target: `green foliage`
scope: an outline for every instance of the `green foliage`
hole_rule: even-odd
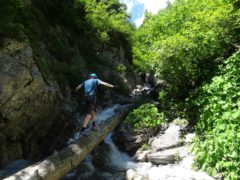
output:
[[[135,129],[138,130],[146,128],[153,128],[158,126],[166,120],[164,113],[159,113],[157,108],[155,105],[147,103],[147,104],[142,105],[129,114],[126,119],[127,124],[128,124]]]
[[[199,97],[192,102],[199,108],[199,120],[197,126],[198,138],[195,140],[193,149],[196,155],[196,165],[213,175],[217,173],[222,173],[225,178],[223,179],[232,179],[230,180],[238,179],[240,175],[240,134],[240,78],[239,74],[240,64],[240,53],[235,53],[232,57],[228,59],[223,67],[221,67],[221,75],[214,77],[211,83],[204,86],[198,90]]]
[[[176,119],[172,122],[176,125],[181,126],[185,126],[185,128],[188,124],[188,121],[186,119],[182,119],[178,118]]]
[[[102,0],[98,1],[94,0],[77,0],[85,4],[86,18],[87,22],[94,28],[91,30],[96,30],[96,37],[100,42],[105,43],[114,43],[118,47],[121,43],[121,34],[124,34],[124,36],[130,38],[133,28],[132,24],[128,21],[128,16],[126,12],[127,9],[125,5],[121,3],[117,0]]]
[[[133,57],[133,61],[140,70],[148,72],[151,71],[155,72],[158,78],[164,80],[168,86],[167,90],[169,96],[180,99],[182,100],[188,96],[189,90],[194,88],[214,75],[215,70],[218,64],[222,62],[223,56],[229,53],[229,47],[236,42],[236,37],[239,37],[239,21],[235,20],[240,18],[238,9],[234,11],[233,1],[228,1],[218,0],[214,1],[210,0],[175,0],[172,5],[166,9],[162,10],[155,16],[148,16],[148,19],[144,23],[137,31],[134,35]]]
[[[142,150],[148,150],[150,147],[148,144],[144,143],[141,147]]]
[[[89,71],[102,72],[95,67],[103,62],[99,54],[106,48],[114,46],[117,47],[121,46],[129,57],[131,50],[130,43],[133,27],[129,20],[125,5],[116,0],[107,1],[105,0],[98,1],[94,0],[36,0],[32,1],[22,0],[1,0],[0,5],[0,44],[5,37],[22,41],[24,40],[29,41],[33,49],[36,62],[44,75],[46,80],[50,77],[54,78],[63,87],[66,85],[74,86],[85,78],[82,77]],[[128,88],[124,86],[122,89],[127,92]],[[114,67],[106,66],[114,70]],[[125,70],[121,68],[121,72]]]
[[[125,74],[127,69],[126,66],[122,65],[124,64],[119,64],[117,67],[117,71],[121,74],[123,74],[121,75]]]
[[[16,39],[23,40],[24,38],[24,32],[23,34],[24,29],[23,25],[20,23],[18,23],[14,22],[17,17],[17,15],[18,9],[24,7],[24,1],[16,1],[12,0],[8,1],[4,0],[0,2],[0,32],[1,38],[5,36],[6,37],[16,36]]]
[[[235,50],[234,45],[238,46],[240,38],[239,34],[240,16],[239,1],[235,0],[218,0],[214,1],[210,0],[175,0],[173,4],[162,10],[156,15],[147,14],[147,18],[142,26],[138,29],[134,35],[133,53],[133,61],[139,70],[147,72],[154,72],[158,79],[163,80],[165,84],[164,89],[159,92],[159,100],[163,109],[167,106],[170,112],[177,111],[181,108],[184,109],[185,105],[183,102],[195,88],[201,87],[192,97],[193,103],[189,108],[194,116],[198,118],[197,128],[198,136],[194,145],[194,151],[196,154],[196,164],[201,168],[213,175],[220,172],[227,179],[236,179],[240,177],[240,145],[240,107],[240,79],[239,70],[240,54],[236,54],[224,63],[224,59],[232,54]],[[221,74],[216,76],[219,64],[223,64],[221,69]],[[146,116],[141,114],[142,118]],[[208,82],[213,78],[211,83]]]
[[[167,95],[166,91],[162,90],[159,92],[158,100],[161,102],[165,102],[166,100]]]
[[[180,162],[182,159],[181,155],[180,157],[180,152],[178,150],[175,155],[175,158],[176,162]]]

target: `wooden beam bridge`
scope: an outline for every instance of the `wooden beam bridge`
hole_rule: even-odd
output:
[[[133,105],[126,105],[120,108],[116,113],[115,116],[108,119],[102,123],[99,127],[100,130],[98,131],[91,132],[88,136],[82,137],[77,141],[58,152],[54,153],[42,161],[32,165],[4,179],[7,180],[43,180],[41,179],[48,180],[58,180],[65,175],[70,171],[76,168],[95,147],[104,140],[104,139],[126,116],[130,111],[134,108]]]

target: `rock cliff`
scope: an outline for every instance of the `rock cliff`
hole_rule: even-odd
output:
[[[0,51],[0,139],[1,143],[0,150],[0,165],[4,165],[16,159],[25,158],[30,160],[39,158],[44,154],[51,152],[53,148],[61,142],[60,138],[66,136],[67,127],[71,130],[74,126],[62,113],[65,105],[62,102],[68,97],[63,97],[57,83],[52,80],[45,82],[34,60],[34,55],[33,50],[29,43],[22,43],[12,40],[5,40],[4,45]],[[60,128],[64,124],[65,131]]]

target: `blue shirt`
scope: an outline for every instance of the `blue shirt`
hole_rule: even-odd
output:
[[[101,81],[100,79],[89,79],[87,80],[80,85],[83,87],[85,95],[87,96],[88,95],[95,95],[96,97],[97,89],[98,85],[102,82]]]

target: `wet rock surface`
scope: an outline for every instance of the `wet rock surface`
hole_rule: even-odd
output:
[[[193,162],[194,156],[191,154],[189,145],[195,135],[192,133],[186,134],[185,137],[181,137],[181,130],[186,126],[182,126],[172,123],[167,126],[169,127],[163,132],[160,132],[157,136],[150,139],[149,142],[149,146],[147,150],[139,149],[133,157],[138,161],[143,162],[150,162],[153,166],[149,168],[145,169],[145,171],[132,170],[128,170],[126,176],[126,180],[136,180],[140,179],[145,180],[145,179],[156,180],[168,180],[173,179],[180,180],[178,179],[187,180],[191,179],[196,180],[212,180],[214,179],[204,172],[195,170],[192,169]]]
[[[178,126],[173,124],[170,124],[170,125],[163,134],[157,134],[159,135],[155,138],[151,140],[153,141],[150,143],[151,148],[155,150],[156,151],[163,149],[167,149],[169,148],[178,146],[180,143],[180,129],[182,129]]]
[[[109,140],[109,137],[104,139],[109,145],[101,145],[96,150],[100,153],[95,153],[92,158],[98,163],[94,167],[94,172],[92,166],[86,165],[82,167],[85,170],[77,171],[80,173],[74,179],[91,179],[95,180],[102,179],[111,180],[115,179],[124,180],[192,180],[212,180],[214,179],[204,172],[195,170],[192,168],[194,156],[190,152],[189,146],[195,133],[188,133],[183,135],[182,131],[186,132],[184,128],[187,126],[182,124],[181,120],[178,120],[178,123],[174,122],[175,123],[165,124],[158,132],[158,133],[152,136],[148,136],[147,146],[143,146],[139,148],[133,157],[129,156],[125,153],[121,152],[111,140],[114,137],[122,138],[121,136],[114,134]],[[128,134],[129,132],[122,126],[115,132],[117,133],[121,132],[127,134],[129,139],[133,142],[136,141],[135,134]],[[95,164],[93,160],[87,163]]]
[[[149,129],[144,129],[140,131],[142,132],[137,132],[132,129],[129,127],[124,123],[122,123],[119,127],[114,133],[113,136],[113,140],[118,146],[121,150],[126,151],[131,154],[134,154],[143,144],[147,142],[150,137],[151,137],[159,131],[159,128],[157,128],[151,129],[149,132]]]
[[[97,147],[94,151],[93,156],[92,163],[94,166],[99,168],[103,167],[106,163],[108,154],[110,153],[110,146],[107,144],[103,142],[102,144]]]

